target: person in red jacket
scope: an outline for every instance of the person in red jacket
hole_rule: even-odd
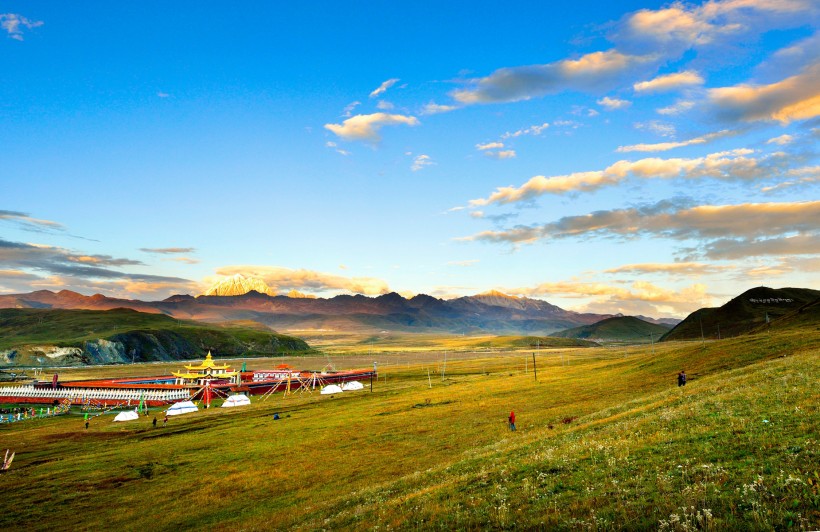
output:
[[[515,416],[514,411],[511,411],[508,419],[511,432],[512,431],[516,431],[515,420]]]

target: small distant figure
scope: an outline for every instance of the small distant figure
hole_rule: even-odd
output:
[[[89,420],[86,419],[85,422],[85,429],[87,430],[89,427]]]
[[[152,422],[153,428],[156,428],[157,424],[157,418],[158,417],[154,416]]]
[[[678,375],[677,379],[679,388],[680,387],[685,386],[687,378],[684,370],[681,370],[681,371]]]
[[[273,417],[274,420],[279,420],[280,418],[279,414],[277,413],[275,413]]]
[[[511,431],[516,431],[515,420],[516,422],[514,411],[511,411],[509,417],[508,416],[509,426]]]
[[[163,428],[165,428],[167,424],[168,420],[168,418],[167,414],[166,414],[163,421]]]

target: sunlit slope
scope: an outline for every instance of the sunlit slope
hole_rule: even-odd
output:
[[[315,393],[257,401],[245,410],[214,409],[173,419],[166,429],[150,429],[149,417],[128,426],[98,418],[86,432],[79,417],[20,423],[0,430],[0,447],[19,449],[14,469],[0,478],[8,511],[0,515],[3,528],[43,529],[56,522],[59,528],[264,529],[438,528],[657,529],[672,521],[721,529],[818,528],[819,393],[815,381],[820,369],[820,335],[800,329],[705,343],[669,343],[638,348],[604,348],[538,354],[538,380],[517,354],[448,362],[445,372],[439,359],[416,365],[398,365],[383,373],[373,392],[345,393],[332,398]],[[510,410],[516,410],[519,431],[511,434],[505,423]],[[685,368],[691,379],[685,388],[676,387],[675,374]]]
[[[280,352],[309,351],[309,346],[300,339],[261,330],[257,323],[254,328],[239,326],[219,326],[179,320],[160,314],[143,313],[128,309],[116,309],[105,311],[84,310],[0,309],[0,351],[5,351],[4,362],[18,365],[33,364],[60,364],[170,360],[200,358],[210,349],[220,356],[239,356],[245,354],[268,354]]]
[[[712,339],[724,338],[754,332],[758,326],[766,324],[767,319],[770,321],[793,312],[802,306],[820,299],[820,291],[802,288],[785,288],[777,289],[765,287],[757,287],[747,291],[718,308],[702,308],[691,314],[664,336],[661,340]]]

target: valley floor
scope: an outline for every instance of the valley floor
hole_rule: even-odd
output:
[[[150,528],[159,530],[201,527],[246,530],[386,528],[419,529],[531,528],[576,529],[820,529],[820,393],[815,381],[820,372],[820,335],[799,331],[705,343],[675,343],[637,348],[542,351],[537,354],[537,381],[527,353],[450,356],[445,364],[441,353],[383,359],[372,393],[367,390],[328,397],[313,393],[269,397],[243,409],[212,409],[171,419],[167,427],[151,428],[150,417],[126,424],[111,423],[111,414],[94,419],[87,431],[79,414],[0,426],[0,448],[18,451],[11,470],[0,476],[6,511],[0,517],[2,529]],[[675,385],[675,375],[684,368],[691,380],[684,388]],[[518,431],[510,432],[506,419],[512,409],[517,414]]]

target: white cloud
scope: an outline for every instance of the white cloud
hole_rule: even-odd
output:
[[[682,113],[694,107],[694,102],[686,100],[680,100],[672,105],[666,107],[660,108],[656,110],[657,113],[663,115],[677,115]]]
[[[260,278],[269,286],[279,293],[287,292],[293,290],[313,292],[342,291],[370,295],[386,294],[390,291],[387,283],[380,279],[368,277],[346,277],[309,270],[302,269],[296,270],[280,267],[270,266],[234,265],[220,268],[216,272],[217,276],[231,276],[237,273],[250,277]],[[219,278],[207,278],[203,281],[207,287]]]
[[[769,139],[766,144],[787,145],[794,141],[794,137],[785,133],[784,135]]]
[[[703,84],[704,80],[700,74],[694,71],[684,71],[676,73],[659,76],[651,80],[633,84],[634,91],[639,92],[662,92],[680,89],[684,87]]]
[[[641,130],[647,130],[659,136],[666,137],[672,137],[676,134],[676,130],[673,124],[662,122],[658,120],[650,120],[650,121],[635,123],[634,128]]]
[[[500,159],[506,159],[515,158],[517,154],[516,154],[515,150],[508,149],[510,150],[490,151],[484,151],[484,155],[491,158]]]
[[[422,154],[415,157],[412,164],[411,169],[413,172],[418,171],[428,166],[437,164],[431,159],[429,155]]]
[[[776,121],[785,124],[798,120],[805,120],[820,116],[820,60],[805,69],[799,74],[768,85],[757,85],[743,84],[730,87],[717,88],[708,90],[709,105],[721,119],[733,121]]]
[[[374,98],[386,92],[392,86],[400,80],[397,78],[392,78],[385,81],[376,89],[371,92],[369,96],[370,98]]]
[[[607,96],[598,100],[597,99],[597,103],[602,106],[609,111],[621,109],[625,109],[631,105],[631,102],[629,101],[616,98],[611,98]]]
[[[32,21],[18,14],[8,13],[0,14],[0,27],[7,32],[9,38],[20,41],[23,41],[23,29],[32,29],[43,25],[43,21]]]
[[[420,123],[415,117],[397,114],[377,113],[366,115],[356,115],[346,120],[341,124],[325,124],[324,127],[344,140],[359,140],[371,142],[376,142],[380,141],[379,130],[386,125],[401,125],[416,126]]]
[[[706,177],[724,180],[754,180],[774,177],[782,172],[781,168],[788,162],[786,154],[778,153],[757,158],[749,157],[754,151],[746,149],[738,149],[730,151],[716,152],[700,158],[646,158],[635,161],[620,160],[603,170],[588,171],[548,177],[541,175],[535,176],[519,187],[512,186],[500,187],[488,197],[469,201],[470,207],[481,207],[492,204],[509,204],[528,201],[545,194],[563,194],[573,192],[590,192],[606,186],[611,186],[619,183],[631,176],[642,179],[698,179]]]
[[[525,100],[564,90],[575,90],[596,92],[615,85],[627,76],[657,60],[655,55],[628,55],[612,49],[604,52],[593,52],[576,59],[566,59],[547,64],[505,68],[497,70],[489,76],[474,80],[470,83],[471,87],[454,91],[452,95],[457,101],[463,104],[510,102]]]
[[[356,101],[349,103],[343,110],[342,116],[347,117],[348,117],[352,116],[352,112],[355,108],[361,104],[361,102],[359,101]]]
[[[484,144],[477,144],[476,149],[481,151],[488,150],[504,148],[504,144],[501,142],[491,142]]]
[[[656,204],[643,207],[598,211],[585,215],[564,217],[554,222],[538,225],[520,225],[508,230],[486,231],[458,240],[514,244],[533,243],[539,240],[594,237],[611,237],[630,238],[636,235],[687,240],[695,239],[709,242],[729,238],[753,239],[765,237],[782,237],[795,233],[810,233],[820,231],[820,201],[773,203],[748,203],[733,205],[701,205],[693,207],[683,207],[672,201],[663,201]]]
[[[380,100],[377,104],[376,107],[381,110],[391,110],[394,108],[394,104],[390,102],[384,100]]]
[[[440,105],[433,102],[429,102],[422,108],[421,114],[425,115],[429,115],[449,112],[455,110],[459,108],[458,106],[448,105]]]
[[[520,129],[514,132],[508,132],[504,133],[501,137],[503,139],[514,138],[526,135],[538,136],[551,125],[546,122],[540,125],[533,125],[529,127],[524,129]]]
[[[630,152],[657,152],[670,150],[675,148],[701,144],[705,144],[714,140],[720,138],[735,134],[737,132],[730,130],[724,130],[717,132],[708,134],[684,141],[676,142],[669,142],[649,144],[638,144],[618,147],[616,151],[621,153]]]

